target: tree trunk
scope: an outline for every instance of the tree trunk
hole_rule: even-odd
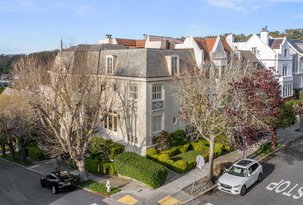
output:
[[[277,145],[277,129],[276,128],[272,128],[271,132],[272,131],[271,143],[272,149],[276,149]]]
[[[2,142],[1,144],[2,152],[2,156],[5,157],[6,156],[5,143],[6,142]]]
[[[19,152],[20,160],[24,163],[28,162],[27,161],[26,154],[26,146],[23,139],[18,139]]]
[[[303,114],[299,114],[299,118],[300,122],[299,129],[300,132],[303,132]]]
[[[12,142],[9,142],[8,144],[10,152],[11,158],[14,159],[15,157],[15,152],[14,147]]]
[[[207,180],[210,181],[212,180],[213,176],[214,160],[214,150],[215,142],[215,138],[214,136],[210,136],[210,140],[209,153],[209,171]]]
[[[76,165],[78,168],[80,179],[81,182],[87,181],[87,177],[85,171],[85,163],[84,158],[79,160],[77,158],[76,163]]]

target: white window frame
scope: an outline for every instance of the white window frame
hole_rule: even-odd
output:
[[[282,70],[282,76],[287,76],[288,72],[287,71],[287,65],[283,65]]]
[[[154,133],[158,133],[162,131],[163,129],[163,113],[159,113],[152,116],[152,132]]]
[[[152,100],[155,101],[163,100],[163,85],[161,84],[153,84],[152,87]]]
[[[283,56],[286,57],[287,57],[288,51],[289,50],[285,48],[284,51]]]
[[[109,74],[113,74],[114,68],[114,57],[112,56],[106,56],[106,73]]]
[[[179,56],[174,56],[176,55],[172,56],[171,57],[171,75],[179,75]]]
[[[138,85],[136,84],[129,84],[129,98],[134,99],[134,100],[138,99]]]
[[[109,113],[105,118],[103,123],[103,127],[108,130],[110,130],[114,132],[117,132],[118,130],[118,126],[119,116],[115,113]]]

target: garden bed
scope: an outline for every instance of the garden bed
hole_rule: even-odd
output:
[[[105,184],[96,182],[91,180],[87,180],[87,181],[80,183],[79,186],[82,186],[80,187],[85,188],[95,192],[103,194],[109,196],[118,192],[121,191],[119,188],[111,187],[111,191],[109,192],[107,192],[107,189]]]

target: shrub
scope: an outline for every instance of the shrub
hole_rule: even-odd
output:
[[[109,159],[112,160],[113,160],[115,156],[119,154],[124,152],[125,148],[125,146],[117,143],[112,142],[111,147],[110,145],[109,155]]]
[[[162,130],[159,136],[155,137],[154,142],[155,140],[156,149],[160,151],[167,150],[171,148],[171,143],[172,139],[170,134],[167,132],[163,130]]]
[[[187,142],[186,137],[186,132],[183,130],[176,130],[175,132],[171,133],[172,141],[172,143],[171,141],[172,146],[176,146],[183,145]]]
[[[103,162],[102,165],[103,171],[102,169],[102,174],[107,174],[112,175],[116,174],[116,172],[115,167],[113,162]]]
[[[89,144],[89,148],[88,149],[91,156],[91,158],[96,159],[100,161],[107,160],[105,161],[113,160],[113,159],[116,155],[121,153],[124,152],[125,148],[125,146],[118,143],[114,142],[111,140],[107,140],[102,138],[98,136],[94,136]]]
[[[47,158],[47,157],[43,150],[42,151],[39,147],[35,146],[30,146],[26,147],[28,148],[28,156],[33,159],[38,160],[42,160]]]
[[[97,173],[101,174],[99,173],[101,173],[100,161],[98,160],[87,157],[85,159],[85,166],[86,170],[90,172],[98,174]]]
[[[209,147],[209,142],[205,140],[200,140],[202,141],[195,142],[191,142],[191,144],[194,150],[196,151],[200,151],[200,152],[204,151],[208,151]]]
[[[157,159],[159,161],[165,161],[170,160],[170,156],[167,154],[164,153],[159,155],[158,154]]]
[[[214,153],[215,157],[217,157],[221,155],[224,149],[224,145],[219,143],[217,143],[215,144]]]
[[[152,156],[157,154],[157,153],[156,149],[152,148],[148,148],[150,149],[147,149],[146,154],[147,157]]]
[[[114,163],[117,173],[121,174],[122,175],[130,177],[145,183],[153,188],[159,187],[160,186],[165,182],[168,172],[166,168],[164,166],[157,163],[144,157],[140,156],[135,153],[129,152],[123,152],[125,153],[118,154],[114,159]]]
[[[190,150],[191,148],[191,144],[189,143],[179,146],[176,147],[181,151],[179,152],[184,153]]]
[[[160,154],[167,154],[171,157],[176,155],[180,153],[180,150],[177,148],[175,147],[168,150],[160,152],[162,153]]]
[[[184,172],[188,171],[189,167],[188,168],[188,163],[184,160],[179,160],[174,163],[175,170],[178,170],[178,172]]]

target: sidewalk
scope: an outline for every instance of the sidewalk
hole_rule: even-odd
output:
[[[166,183],[158,189],[152,189],[137,181],[116,176],[95,176],[88,173],[88,178],[99,182],[106,183],[107,180],[110,180],[112,186],[118,187],[122,190],[109,198],[103,199],[104,203],[114,205],[124,204],[133,205],[150,205],[156,204],[167,205],[180,204],[183,202],[193,199],[193,197],[181,190],[194,182],[192,181],[197,181],[202,178],[207,176],[209,165],[207,162],[201,170],[192,170],[182,175],[169,170],[169,172]],[[298,123],[286,129],[278,129],[278,142],[284,144],[303,136],[303,134],[295,131],[298,127]],[[27,168],[44,175],[55,169],[52,160],[45,160],[43,161],[32,161],[33,165]],[[233,162],[242,158],[244,152],[238,151],[234,151],[215,159],[215,163],[226,162]],[[60,168],[69,170],[74,174],[78,174],[77,170],[74,170],[64,163],[60,162]],[[247,151],[247,157],[257,150],[258,146],[255,146]],[[270,136],[267,137],[270,141]]]

